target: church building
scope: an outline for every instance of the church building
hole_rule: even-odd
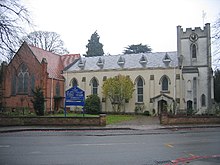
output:
[[[102,99],[102,112],[113,112],[112,106],[109,100],[103,97],[102,92],[102,88],[104,81],[108,78],[120,75],[129,76],[135,85],[135,89],[132,97],[129,101],[125,103],[125,113],[134,113],[135,109],[139,108],[141,112],[148,111],[153,115],[157,115],[161,113],[165,110],[174,114],[185,113],[188,111],[192,111],[192,113],[201,114],[206,113],[210,110],[214,96],[213,95],[213,81],[211,61],[211,48],[210,25],[208,22],[202,30],[199,26],[193,29],[188,27],[185,31],[181,26],[177,26],[177,51],[158,52],[134,54],[111,55],[91,57],[82,57],[64,69],[63,74],[65,78],[65,90],[77,85],[80,88],[85,91],[85,95],[97,94]]]
[[[45,111],[48,113],[56,111],[64,107],[64,79],[61,73],[64,68],[80,57],[80,54],[74,54],[60,55],[29,45],[25,41],[19,49],[9,64],[3,62],[1,69],[0,94],[0,107],[6,111],[19,111],[25,108],[29,110],[29,111],[33,111],[33,105],[31,101],[34,95],[32,91],[37,87],[41,87],[45,98]]]

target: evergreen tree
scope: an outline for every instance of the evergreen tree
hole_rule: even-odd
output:
[[[45,115],[44,114],[44,99],[45,101],[44,96],[42,89],[43,88],[38,87],[37,86],[35,90],[32,90],[32,91],[34,95],[33,100],[30,101],[34,104],[33,105],[36,115],[41,116]]]
[[[147,45],[138,44],[134,45],[135,44],[131,45],[129,45],[129,46],[124,48],[126,49],[122,52],[125,54],[133,54],[144,53],[148,53],[152,51],[152,49]]]
[[[216,70],[214,73],[214,98],[217,103],[220,103],[220,70]]]
[[[85,56],[87,57],[98,56],[103,56],[104,54],[103,48],[103,44],[99,42],[99,38],[100,38],[96,30],[91,36],[90,40],[88,40],[89,42],[86,46],[87,50],[88,49]]]

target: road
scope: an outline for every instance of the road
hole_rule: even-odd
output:
[[[188,158],[196,156],[201,156],[216,155],[220,154],[220,128],[199,128],[201,129],[178,130],[163,130],[151,133],[147,130],[143,131],[120,130],[110,131],[98,130],[94,131],[32,131],[8,133],[0,133],[0,165],[36,165],[40,164],[47,165],[109,165],[146,165],[163,164],[168,163],[179,158]],[[218,158],[218,163],[220,163]]]

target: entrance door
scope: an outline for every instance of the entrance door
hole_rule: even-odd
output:
[[[187,102],[187,110],[193,109],[192,104],[194,103],[190,100],[188,101]]]
[[[160,115],[164,112],[166,112],[167,108],[167,101],[163,100],[159,100],[161,101],[158,101],[158,115]]]

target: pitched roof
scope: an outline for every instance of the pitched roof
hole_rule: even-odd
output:
[[[66,69],[66,71],[87,71],[94,70],[92,71],[103,70],[124,69],[131,69],[152,68],[158,68],[177,67],[178,65],[178,60],[177,53],[178,52],[175,51],[171,52],[163,52],[147,53],[133,54],[113,55],[101,56],[91,57],[87,57],[81,58]]]
[[[53,52],[46,51],[40,48],[34,46],[28,45],[31,50],[36,57],[39,62],[41,63],[42,59],[44,58],[46,59],[48,64],[47,67],[47,72],[49,73],[49,77],[52,78],[63,79],[62,74],[61,76],[61,71],[66,67],[77,59],[80,58],[80,54],[74,54],[60,55],[52,53]]]

